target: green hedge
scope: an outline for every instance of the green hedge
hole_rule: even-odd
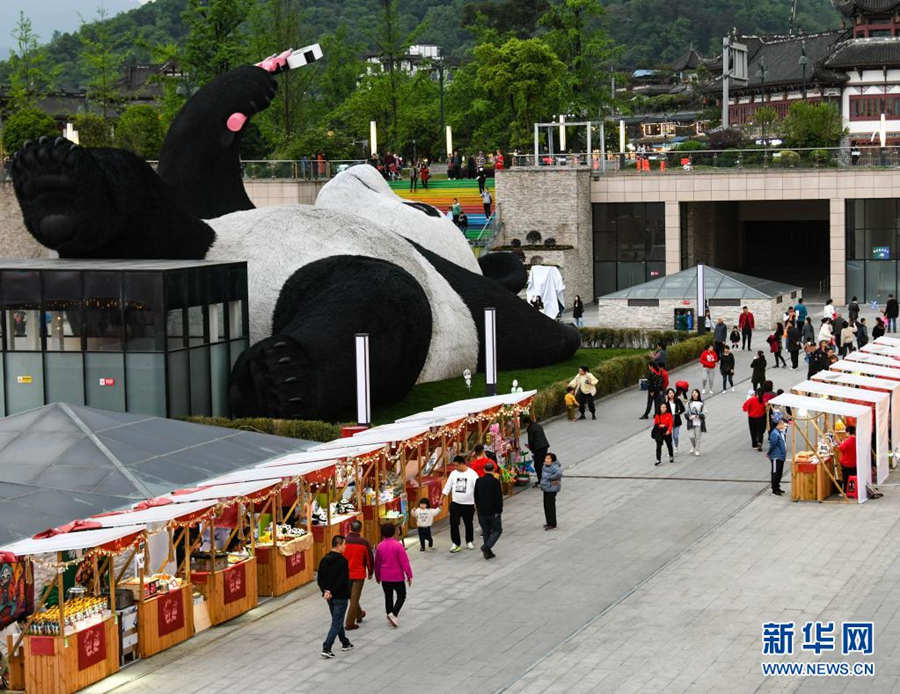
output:
[[[589,348],[608,349],[619,348],[634,349],[655,347],[660,342],[668,346],[694,337],[697,333],[690,331],[662,330],[628,329],[598,328],[585,327],[580,329],[582,340],[582,347]]]
[[[340,437],[343,424],[337,423],[330,423],[314,420],[293,420],[258,418],[228,419],[221,417],[189,417],[184,420],[196,423],[235,429],[240,429],[281,436],[321,442],[330,441]]]
[[[649,354],[641,355],[615,357],[602,362],[590,369],[598,380],[597,391],[598,397],[609,395],[637,384],[640,378],[646,376]],[[695,360],[712,340],[712,333],[681,340],[667,348],[667,368],[671,369]],[[568,381],[560,381],[539,391],[535,397],[535,414],[539,420],[565,412],[564,401],[565,391]]]

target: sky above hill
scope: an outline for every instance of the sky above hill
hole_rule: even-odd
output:
[[[21,10],[32,21],[33,29],[38,36],[41,43],[47,43],[51,38],[54,31],[67,32],[77,29],[83,19],[89,21],[96,18],[98,8],[103,7],[109,16],[137,7],[148,0],[0,0],[0,59],[6,59],[14,44],[11,34],[14,29]]]

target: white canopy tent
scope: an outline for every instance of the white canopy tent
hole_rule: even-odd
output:
[[[347,442],[384,445],[396,443],[415,438],[429,432],[431,426],[438,426],[442,423],[448,423],[454,419],[434,424],[430,422],[414,422],[389,424],[362,431],[349,438],[336,440],[322,444],[316,447],[316,451],[321,451],[339,448],[343,448]]]
[[[303,452],[283,455],[263,462],[256,466],[257,468],[316,463],[327,461],[332,464],[337,461],[370,454],[383,449],[385,445],[379,443],[364,445],[349,445],[350,438],[336,439],[328,443],[335,444],[342,441],[349,443],[343,447],[336,445],[332,448],[322,449],[318,446]]]
[[[880,355],[900,359],[900,345],[895,346],[882,344],[868,343],[860,347],[860,352]]]
[[[805,419],[804,412],[813,412],[842,417],[852,417],[856,419],[856,448],[858,495],[858,504],[867,501],[867,485],[871,484],[871,455],[872,411],[870,407],[852,404],[823,398],[798,395],[791,393],[784,393],[769,401],[770,406],[790,407],[795,418]],[[861,467],[858,461],[866,461]]]
[[[220,485],[267,480],[292,479],[302,477],[307,474],[332,466],[338,461],[330,459],[322,462],[291,465],[282,465],[252,468],[235,471],[211,480],[207,483]]]
[[[222,484],[218,484],[182,493],[169,493],[160,498],[171,500],[174,504],[182,504],[202,500],[224,500],[251,495],[264,490],[276,484],[276,480],[269,479],[262,481]]]
[[[891,398],[891,430],[892,443],[895,449],[900,445],[900,381],[870,376],[859,375],[834,371],[822,371],[813,376],[813,381],[836,384],[858,388],[889,393]],[[899,454],[895,451],[894,456],[896,460]],[[879,467],[879,479],[882,471]]]
[[[900,368],[900,360],[891,356],[884,355],[861,351],[853,351],[846,355],[845,360],[875,365],[884,366],[890,368]]]
[[[90,517],[89,521],[100,523],[104,527],[119,527],[139,524],[144,525],[160,523],[165,523],[216,507],[217,500],[204,500],[185,503],[175,503],[138,510],[131,510],[113,514]]]
[[[554,266],[532,265],[530,269],[526,289],[526,297],[529,304],[535,296],[540,296],[543,304],[542,313],[554,320],[565,307],[564,291],[565,287],[560,270]]]
[[[462,400],[440,406],[429,411],[419,413],[397,420],[397,423],[417,422],[432,419],[437,419],[457,416],[456,418],[489,410],[503,406],[519,405],[525,402],[536,394],[536,389],[519,393],[513,393]]]
[[[900,381],[900,370],[886,366],[869,364],[862,362],[858,362],[841,360],[828,367],[832,371],[871,376]]]
[[[900,338],[893,337],[885,335],[874,340],[874,344],[878,344],[892,346],[900,346]]]
[[[883,483],[889,475],[890,429],[890,397],[889,393],[814,381],[805,381],[793,386],[792,391],[800,395],[821,396],[858,405],[860,401],[874,405],[875,411],[874,429],[876,434],[875,439],[876,446],[875,450],[876,476],[878,483]]]
[[[18,556],[24,556],[90,549],[104,545],[146,530],[144,525],[128,525],[114,528],[106,528],[64,533],[40,539],[24,539],[0,548],[0,551],[10,552]]]

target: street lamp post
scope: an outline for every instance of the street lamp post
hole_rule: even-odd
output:
[[[765,84],[768,70],[763,57],[760,60],[758,72],[761,84],[762,109],[766,107],[765,94]],[[767,137],[767,126],[764,120],[761,127],[764,150],[764,167],[767,166],[767,148],[768,144]]]
[[[801,40],[801,55],[798,61],[802,70],[802,97],[805,101],[807,97],[807,67],[809,63],[809,60],[806,54],[806,44],[805,40]]]

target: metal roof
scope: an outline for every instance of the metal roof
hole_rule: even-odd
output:
[[[704,280],[706,299],[769,299],[801,290],[799,286],[791,285],[776,281],[754,277],[731,271],[704,265]],[[697,266],[685,270],[605,295],[600,299],[697,299]]]
[[[241,261],[177,260],[154,259],[86,259],[36,258],[0,258],[0,270],[64,270],[68,271],[81,270],[146,271],[165,271],[199,267],[231,266],[247,264]]]

